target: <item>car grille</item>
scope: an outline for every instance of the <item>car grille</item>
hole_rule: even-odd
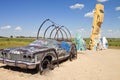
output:
[[[9,58],[12,60],[20,60],[21,59],[20,56],[21,58],[20,54],[10,54]]]
[[[10,53],[6,53],[6,55],[4,55],[4,59],[15,60],[16,61],[20,61],[31,62],[32,60],[28,58],[24,58],[23,55],[24,54],[20,54]]]

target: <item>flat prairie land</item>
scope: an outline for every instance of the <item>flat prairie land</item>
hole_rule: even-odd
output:
[[[61,63],[59,67],[55,67],[55,69],[53,70],[47,71],[45,74],[41,75],[34,70],[26,70],[13,67],[11,68],[5,66],[4,64],[0,63],[0,80],[120,80],[120,50],[118,49],[106,49],[108,50],[96,51],[92,51],[86,50],[88,51],[82,51],[78,52],[78,58],[72,61],[72,62],[68,60],[62,63]]]

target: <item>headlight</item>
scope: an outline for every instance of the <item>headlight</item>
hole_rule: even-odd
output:
[[[22,57],[26,59],[27,56],[26,55],[22,55],[24,56]]]
[[[7,53],[5,52],[0,52],[0,57],[2,57],[0,58],[7,57]]]
[[[3,57],[1,50],[0,52],[0,57]]]
[[[23,55],[23,59],[26,61],[34,62],[35,61],[35,57],[32,55]]]
[[[3,53],[2,50],[4,49],[0,49],[0,57],[3,57]]]
[[[28,59],[32,59],[32,57],[30,56],[28,56]]]

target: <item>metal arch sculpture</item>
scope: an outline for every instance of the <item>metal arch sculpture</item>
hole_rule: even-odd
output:
[[[49,25],[51,26],[47,27],[44,33],[44,37],[45,39],[46,32],[47,32],[49,28],[54,27],[54,28],[50,33],[51,36],[51,32],[55,29],[56,29],[56,32],[58,27],[53,24],[54,25]],[[63,34],[61,30],[60,31],[63,39]],[[50,36],[49,38],[51,38]]]
[[[47,20],[43,21],[38,30],[37,36],[37,40],[39,38],[39,34],[42,27],[47,21],[51,22],[53,24],[55,23],[53,22],[49,19],[45,19]]]
[[[70,31],[68,30],[68,28],[65,27],[66,26],[56,27],[51,31],[51,33],[50,33],[50,39],[53,32],[56,29],[57,30],[56,32],[54,38],[56,38],[56,36],[60,30],[63,39],[63,34],[62,31],[64,31],[65,34],[65,33],[68,40],[68,36],[67,33],[69,33],[70,39],[72,38],[71,35]],[[57,24],[52,21],[50,19],[46,19],[45,21],[43,21],[43,23],[40,26],[38,30],[38,33],[37,33],[37,40],[39,38],[39,33],[40,33],[40,31],[43,25],[48,21],[52,23],[51,27],[53,25],[56,26],[55,24]],[[45,31],[45,33],[44,33],[44,38],[45,38],[45,35],[47,31],[49,28],[47,28],[47,30]],[[65,28],[66,30],[62,29]],[[64,27],[62,28],[62,27]],[[63,30],[61,31],[61,30]],[[67,32],[66,31],[67,30]],[[50,26],[49,26],[50,27]]]
[[[62,30],[65,34],[68,40],[68,36],[66,32],[62,27],[59,31],[61,31]],[[50,35],[50,39],[53,32],[55,29],[55,28],[51,31]],[[59,29],[59,25],[57,28]],[[64,39],[63,36],[62,39]],[[56,32],[57,32],[57,31],[56,30]],[[54,36],[54,38],[55,38],[55,37]]]
[[[68,30],[69,29],[64,26],[63,26],[59,27],[59,28],[56,33],[54,39],[58,33],[59,30],[63,27],[66,29],[70,36],[70,40],[72,38],[71,35],[70,31]]]

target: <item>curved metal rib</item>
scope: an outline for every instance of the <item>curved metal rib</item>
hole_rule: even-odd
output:
[[[65,34],[68,40],[68,36],[65,30],[61,28],[60,30],[59,27],[58,28],[61,33],[63,31]],[[50,34],[50,39],[53,32],[55,29],[52,30]],[[63,38],[63,34],[62,34],[62,39],[65,39]],[[57,32],[58,30],[56,31]],[[61,31],[61,30],[63,30]],[[56,35],[56,34],[55,35]],[[55,38],[55,37],[54,38]]]
[[[71,33],[70,32],[66,27],[63,26],[59,27],[59,28],[56,33],[54,39],[58,33],[59,30],[63,27],[66,29],[70,36],[70,40],[71,38]]]
[[[56,33],[58,28],[60,28],[56,26],[51,32],[49,37],[51,38],[51,36],[54,30],[56,29]],[[61,30],[60,30],[62,37],[62,39],[64,39],[63,36],[63,34]]]
[[[56,30],[56,32],[59,27],[55,26],[55,28],[50,32],[50,36],[49,36],[51,39],[51,36],[54,30]],[[61,33],[62,35],[63,38],[63,33]]]
[[[68,28],[64,26],[63,26],[68,32],[70,36],[70,40],[72,38],[71,34]]]
[[[44,39],[46,34],[46,33],[49,28],[55,26],[53,24],[48,27],[47,28],[44,33]]]
[[[52,32],[56,29],[57,32],[57,28],[60,28],[58,27],[53,24],[54,25],[49,25],[51,26],[47,27],[44,33],[44,39],[47,32],[50,27],[56,27],[50,32],[50,34],[49,38],[51,38],[52,33],[51,32]],[[60,31],[63,39],[63,34],[61,30]]]
[[[44,21],[43,22],[40,26],[38,30],[37,36],[37,40],[38,39],[40,31],[42,27],[46,22],[50,20],[51,19],[47,19]]]

